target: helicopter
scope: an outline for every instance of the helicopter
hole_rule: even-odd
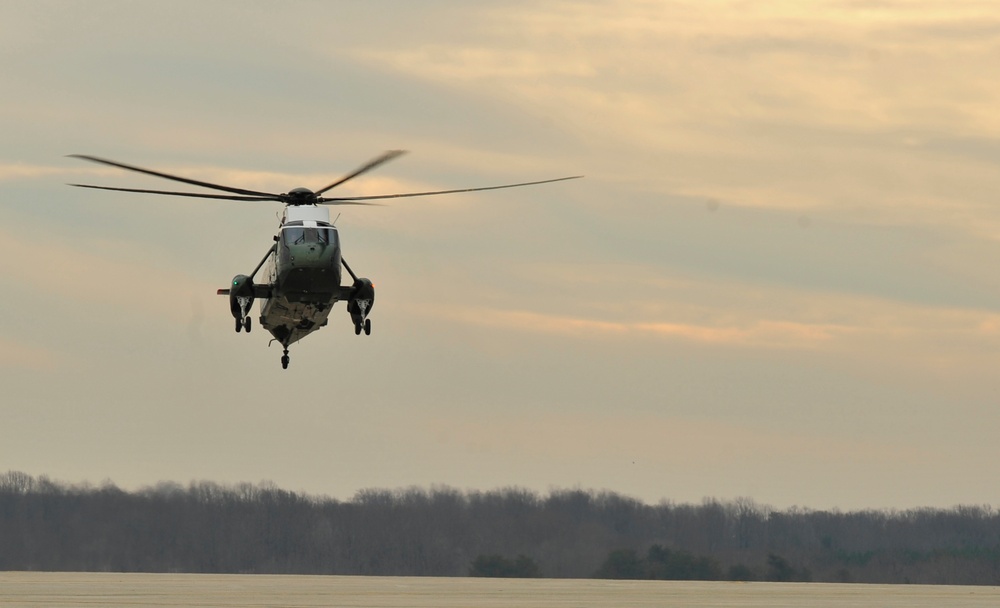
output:
[[[250,311],[255,300],[260,300],[259,322],[283,348],[281,363],[283,370],[289,367],[289,346],[327,325],[330,312],[337,301],[344,301],[356,334],[370,335],[372,330],[370,315],[375,299],[374,285],[370,279],[359,277],[348,264],[342,254],[338,229],[330,220],[329,205],[378,205],[373,200],[439,195],[520,187],[577,179],[583,176],[573,176],[503,185],[447,190],[347,197],[327,197],[325,193],[405,153],[401,150],[389,150],[319,190],[297,187],[281,195],[201,181],[88,155],[74,154],[70,157],[226,193],[220,194],[116,187],[72,183],[68,186],[126,192],[252,202],[278,202],[285,205],[273,243],[250,274],[236,274],[227,288],[219,289],[217,294],[228,296],[236,333],[250,333],[253,326]],[[352,284],[342,285],[341,267],[349,274]],[[263,281],[257,282],[255,278],[263,269]]]

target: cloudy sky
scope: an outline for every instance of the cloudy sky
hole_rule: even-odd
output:
[[[777,507],[860,509],[998,503],[1000,403],[1000,113],[1000,10],[994,2],[963,0],[428,2],[62,2],[15,0],[0,4],[0,280],[4,284],[0,336],[0,467],[74,483],[111,481],[128,490],[167,481],[272,482],[286,489],[347,499],[360,489],[441,485],[482,491],[503,487],[608,489],[650,502],[746,497]],[[287,372],[263,331],[235,335],[227,302],[214,291],[254,267],[271,243],[280,206],[73,189],[67,181],[159,189],[172,184],[65,157],[89,154],[268,192],[321,187],[389,148],[410,153],[338,189],[339,196],[466,187],[585,174],[584,180],[513,190],[394,201],[383,207],[337,209],[346,260],[378,287],[372,336],[359,338],[340,304],[326,328],[293,347]]]

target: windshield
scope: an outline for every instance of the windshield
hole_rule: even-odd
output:
[[[335,230],[331,228],[321,228],[317,228],[317,236],[319,244],[337,244],[337,234]]]
[[[315,227],[289,226],[282,229],[282,236],[283,240],[286,245],[318,244],[323,245],[336,245],[338,242],[338,237],[335,229],[327,227]]]

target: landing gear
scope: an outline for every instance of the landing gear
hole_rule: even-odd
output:
[[[286,348],[282,357],[281,358],[281,364],[283,369],[287,369],[290,361],[287,348]]]
[[[242,331],[244,324],[242,319],[237,318],[235,321],[235,330],[238,334]]]
[[[366,320],[362,323],[359,322],[355,323],[355,334],[359,336],[363,330],[366,336],[371,334],[371,319],[364,319]]]
[[[251,332],[252,324],[251,317],[247,316],[245,318],[243,323],[244,329],[246,333],[250,333]]]

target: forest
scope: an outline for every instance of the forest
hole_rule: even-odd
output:
[[[802,509],[776,510],[747,498],[728,500],[705,499],[699,504],[648,504],[609,491],[553,490],[545,495],[519,488],[469,492],[447,487],[363,490],[347,501],[282,490],[271,483],[224,485],[203,481],[183,485],[165,482],[136,491],[123,491],[111,483],[71,485],[12,471],[0,475],[0,571],[69,571],[528,577],[889,583],[1000,585],[1000,513],[989,506],[959,506],[949,509],[872,510],[847,512]]]

